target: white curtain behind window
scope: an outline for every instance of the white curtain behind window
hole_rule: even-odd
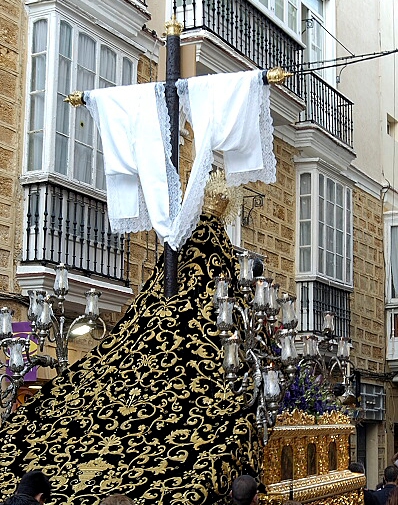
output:
[[[391,229],[391,287],[392,297],[398,298],[398,226],[393,226]]]
[[[64,102],[65,96],[71,91],[71,67],[72,63],[71,59],[72,49],[72,27],[67,23],[61,20],[60,27],[59,46],[58,69],[57,109],[56,116],[56,135],[55,162],[54,171],[67,175],[68,161],[69,131],[70,107],[68,103]]]
[[[86,108],[81,107],[76,109],[75,134],[74,171],[74,179],[91,184],[92,180],[93,152],[93,141],[94,123],[89,113]],[[90,37],[83,33],[79,33],[78,50],[78,60],[77,89],[82,90],[95,88],[96,56],[96,42]]]
[[[28,170],[42,170],[43,137],[45,98],[46,77],[47,39],[47,20],[38,20],[33,26],[31,82],[30,85],[30,106],[29,129],[28,154]]]
[[[123,58],[122,75],[122,85],[128,85],[133,84],[133,65],[131,61],[127,58],[125,57]]]
[[[116,53],[109,48],[101,44],[100,65],[100,74],[99,87],[102,88],[114,86],[116,82]]]

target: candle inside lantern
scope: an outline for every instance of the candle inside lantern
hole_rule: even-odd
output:
[[[99,317],[99,296],[101,296],[101,292],[96,290],[95,288],[91,288],[90,290],[85,293],[86,297],[86,303],[85,314],[90,317],[95,318]]]
[[[56,275],[54,285],[54,293],[58,296],[64,297],[68,292],[69,288],[68,281],[68,271],[65,265],[62,263],[56,267]]]
[[[12,336],[12,311],[7,307],[3,307],[0,311],[0,338],[7,338],[11,336]]]

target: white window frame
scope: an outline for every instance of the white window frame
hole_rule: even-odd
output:
[[[393,251],[391,242],[392,238],[392,228],[394,227],[398,229],[398,211],[393,211],[384,214],[385,257],[386,281],[386,285],[385,289],[386,295],[386,306],[392,306],[398,309],[398,281],[397,284],[397,292],[395,297],[393,297],[392,288],[392,264],[391,260],[393,256],[398,263],[398,251]]]
[[[297,168],[297,186],[296,217],[297,221],[296,276],[296,280],[318,280],[330,283],[340,288],[346,288],[351,289],[353,286],[353,207],[352,184],[332,170],[328,170],[329,166],[324,166],[317,161],[310,161]],[[342,186],[344,199],[343,208],[343,279],[338,279],[335,274],[332,276],[320,270],[319,257],[320,240],[319,235],[319,175],[323,175],[325,182],[328,178],[335,183]],[[308,271],[300,271],[300,176],[307,173],[311,175],[311,183],[310,200],[311,204],[310,215],[310,267]],[[347,198],[350,198],[351,210],[347,213]],[[336,243],[335,241],[334,254],[336,254]],[[336,230],[336,223],[333,229]]]
[[[93,169],[91,183],[79,181],[73,176],[74,161],[73,157],[75,140],[74,135],[77,110],[71,107],[69,114],[69,130],[68,163],[66,176],[55,171],[55,140],[56,136],[57,88],[58,63],[59,53],[58,37],[61,21],[68,23],[72,28],[73,33],[72,54],[72,76],[70,93],[76,89],[77,67],[77,45],[78,33],[82,32],[96,41],[97,53],[101,50],[101,44],[117,53],[116,85],[121,85],[123,58],[127,58],[132,64],[132,84],[137,82],[137,72],[139,58],[143,52],[130,43],[122,36],[120,37],[104,29],[90,17],[85,18],[75,15],[62,5],[56,3],[49,6],[37,6],[29,12],[28,58],[26,92],[26,97],[30,96],[32,64],[31,52],[33,37],[33,28],[35,23],[41,19],[47,20],[47,49],[43,145],[41,169],[28,170],[28,147],[25,148],[23,162],[24,180],[31,180],[42,179],[45,174],[79,187],[84,186],[88,189],[93,190],[99,195],[105,195],[105,188],[96,189],[96,173]],[[99,144],[99,134],[94,124],[93,131],[93,144],[94,154],[92,159],[95,166]],[[30,98],[26,102],[26,110],[25,135],[28,140],[30,105]],[[99,87],[99,61],[98,61],[95,80],[95,88]],[[25,147],[29,143],[25,142]]]

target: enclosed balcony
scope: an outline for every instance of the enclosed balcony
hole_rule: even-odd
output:
[[[111,233],[108,219],[106,203],[94,197],[49,181],[42,181],[24,185],[25,216],[23,222],[23,235],[21,261],[17,269],[17,279],[26,295],[27,289],[45,289],[51,292],[54,280],[54,267],[60,263],[64,263],[70,272],[70,297],[75,304],[82,302],[86,288],[96,286],[102,293],[100,304],[110,310],[120,311],[122,305],[131,297],[132,291],[129,287],[130,237]]]
[[[212,57],[216,65],[220,63],[219,54],[233,53],[240,60],[240,70],[249,64],[264,69],[279,66],[289,71],[295,72],[294,76],[288,79],[283,87],[305,103],[305,109],[301,114],[293,115],[297,110],[288,94],[283,96],[285,107],[285,118],[291,121],[315,124],[351,149],[353,144],[352,102],[327,83],[317,74],[313,72],[305,74],[301,73],[304,46],[288,34],[248,0],[173,0],[173,8],[178,20],[184,25],[183,36],[200,46],[198,60],[202,59],[207,68],[211,67],[209,61]],[[222,65],[217,71],[234,71],[239,68],[232,65]],[[288,106],[293,107],[294,113],[289,116],[286,110]]]

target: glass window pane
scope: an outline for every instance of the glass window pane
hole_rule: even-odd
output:
[[[280,20],[284,21],[284,0],[275,0],[275,14]]]
[[[344,225],[343,218],[343,208],[339,207],[336,207],[336,228],[340,230],[343,230]]]
[[[346,282],[348,283],[352,283],[352,276],[351,267],[352,263],[351,260],[347,259],[346,262]]]
[[[31,88],[30,86],[31,91],[45,90],[46,74],[46,54],[40,54],[42,55],[33,56],[32,59]]]
[[[303,222],[301,223],[300,224],[300,246],[305,245],[310,245],[311,243],[311,222]]]
[[[75,142],[75,153],[74,160],[75,158],[74,174],[74,178],[82,182],[85,182],[91,185],[92,181],[91,175],[92,169],[92,148],[83,145]]]
[[[44,123],[44,107],[45,93],[37,93],[32,95],[31,94],[30,107],[31,107],[30,112],[29,131],[43,129]]]
[[[303,0],[303,3],[313,10],[315,12],[321,15],[323,15],[323,13],[324,5],[323,7],[324,0]]]
[[[340,256],[336,256],[336,278],[339,280],[343,280],[343,258]]]
[[[116,82],[116,53],[108,47],[101,45],[100,66],[100,76],[106,80],[111,82],[115,84]]]
[[[325,268],[324,265],[324,250],[320,248],[319,250],[318,248],[318,270],[320,273],[324,273]]]
[[[71,61],[61,56],[60,56],[59,60],[58,77],[58,91],[62,93],[64,96],[68,95],[71,91]]]
[[[88,145],[93,146],[93,122],[92,118],[86,108],[81,107],[76,110],[76,123],[75,138],[81,142]]]
[[[305,197],[301,197],[300,200],[300,219],[310,219],[311,217],[311,197],[307,196]]]
[[[336,204],[342,207],[343,205],[343,188],[341,185],[337,184],[336,185]]]
[[[55,164],[54,168],[55,172],[65,175],[67,174],[68,158],[68,138],[60,134],[56,134],[55,151]]]
[[[95,74],[86,70],[80,68],[78,69],[77,84],[77,88],[79,89],[86,90],[90,90],[95,88]]]
[[[350,210],[351,208],[351,192],[348,188],[347,190],[346,197],[346,206],[347,210]]]
[[[70,105],[63,101],[63,96],[57,95],[57,105],[56,128],[57,131],[66,135],[69,135],[69,123]]]
[[[334,206],[332,203],[328,202],[327,201],[326,210],[326,223],[331,226],[334,226]]]
[[[297,7],[290,1],[289,0],[288,9],[288,27],[292,30],[296,32],[297,32]]]
[[[321,174],[319,174],[319,195],[323,197],[325,196],[324,187],[324,176]]]
[[[335,184],[331,179],[327,179],[326,190],[326,196],[327,200],[332,201],[330,202],[335,202]]]
[[[392,297],[394,298],[398,297],[398,226],[392,226],[391,229],[391,285]]]
[[[59,54],[69,59],[71,58],[72,48],[72,30],[71,26],[67,23],[61,20],[60,27],[59,50]]]
[[[127,58],[123,57],[122,78],[122,85],[128,85],[133,84],[133,65],[131,61]]]
[[[343,255],[343,233],[340,231],[336,231],[336,245],[335,252],[340,255]]]
[[[319,200],[319,221],[323,222],[325,221],[324,212],[325,203],[324,199],[320,197]]]
[[[332,277],[334,276],[334,256],[332,253],[328,252],[326,252],[326,275]]]
[[[37,170],[42,170],[42,161],[43,139],[43,132],[38,132],[29,134],[29,138],[28,147],[29,148],[28,155],[28,171]]]
[[[309,248],[300,248],[299,259],[299,268],[300,272],[309,272],[311,269],[311,249]]]
[[[324,247],[324,231],[325,227],[323,223],[318,223],[318,243],[319,247]]]
[[[96,48],[96,42],[90,37],[82,33],[79,33],[78,48],[78,65],[83,67],[88,70],[95,72],[96,66],[96,60],[95,56]]]
[[[32,49],[32,53],[36,53],[43,52],[47,50],[47,20],[43,19],[42,20],[36,21],[33,26],[33,34]]]
[[[300,195],[310,195],[311,193],[311,174],[305,173],[300,176]]]
[[[326,227],[326,249],[329,251],[334,251],[334,229],[330,227]]]
[[[106,181],[104,169],[103,155],[101,152],[97,152],[96,167],[96,187],[101,190],[106,190]]]

